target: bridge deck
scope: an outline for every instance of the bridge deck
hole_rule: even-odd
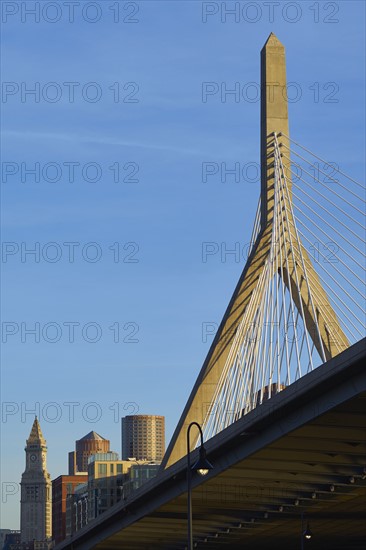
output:
[[[193,518],[194,538],[200,548],[208,549],[223,546],[248,549],[301,548],[301,512],[309,523],[314,536],[303,548],[347,550],[366,547],[366,439],[366,403],[365,340],[362,340],[281,392],[207,442],[206,449],[214,468],[205,478],[193,478]],[[66,549],[184,549],[186,544],[186,460],[182,459],[145,485],[128,501],[120,503],[68,540],[57,546],[57,550]]]

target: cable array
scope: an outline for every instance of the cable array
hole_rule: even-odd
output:
[[[328,162],[287,136],[291,145],[291,155],[293,159],[290,165],[294,211],[300,236],[303,244],[307,249],[331,304],[350,343],[354,343],[365,335],[366,322],[365,299],[365,189],[363,185],[347,175],[334,162]],[[290,149],[284,144],[281,150],[284,159],[290,161]]]
[[[327,360],[364,336],[365,332],[365,259],[364,194],[361,184],[340,171],[333,163],[327,163],[296,142],[291,143],[291,154],[297,160],[291,161],[289,147],[279,141],[281,135],[274,135],[273,144],[274,187],[273,200],[273,219],[269,250],[255,286],[236,331],[210,407],[204,421],[204,438],[208,439]],[[255,254],[255,241],[261,237],[259,204],[253,231],[251,251]]]

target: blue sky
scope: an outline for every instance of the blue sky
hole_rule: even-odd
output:
[[[80,1],[71,24],[68,9],[60,0],[58,10],[41,12],[46,2],[40,2],[40,21],[22,11],[21,2],[2,2],[2,168],[2,319],[3,337],[1,371],[3,411],[2,418],[2,528],[19,528],[19,494],[5,495],[7,484],[19,482],[25,465],[24,445],[30,431],[36,406],[48,445],[48,468],[52,478],[67,472],[67,454],[78,439],[93,429],[111,441],[111,448],[120,453],[120,416],[135,412],[166,415],[167,444],[210,346],[211,337],[202,338],[203,323],[219,323],[245,262],[228,255],[222,262],[219,253],[202,262],[202,243],[212,242],[228,249],[249,243],[259,192],[259,181],[255,177],[222,183],[217,175],[202,183],[202,163],[259,163],[259,102],[242,95],[237,103],[229,94],[223,102],[218,92],[202,101],[203,82],[254,92],[259,82],[259,53],[271,30],[286,45],[288,78],[301,92],[300,100],[289,105],[291,136],[362,181],[364,176],[364,2],[278,2],[271,23],[267,3],[240,2],[240,15],[223,18],[221,2],[178,1],[119,2],[119,22],[114,22],[116,2],[106,0],[93,3]],[[24,171],[39,162],[39,181]],[[39,325],[39,342],[25,330]],[[39,99],[23,92],[39,85]],[[71,103],[67,82],[72,82],[75,96]],[[39,258],[24,251],[39,246]],[[70,163],[74,163],[75,178],[70,178]],[[74,342],[70,335],[70,323],[74,323]],[[115,103],[117,86],[121,100]]]

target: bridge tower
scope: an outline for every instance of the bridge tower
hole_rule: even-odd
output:
[[[195,421],[207,428],[206,437],[211,437],[244,414],[303,374],[293,358],[296,354],[298,363],[304,347],[308,349],[305,371],[312,369],[312,355],[315,349],[323,363],[349,347],[349,343],[308,254],[299,237],[293,212],[286,72],[285,48],[272,32],[261,51],[261,195],[251,251],[240,278],[165,455],[161,468],[167,468],[186,454],[186,430],[191,421]],[[294,355],[290,354],[287,342],[280,344],[279,326],[289,326],[291,319],[295,331],[300,323],[304,333],[301,348],[296,342]]]

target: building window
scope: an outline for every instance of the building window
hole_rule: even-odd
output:
[[[114,464],[110,464],[110,473],[113,474],[114,472]]]
[[[98,474],[107,474],[107,464],[105,464],[101,463],[103,464],[98,464]]]

